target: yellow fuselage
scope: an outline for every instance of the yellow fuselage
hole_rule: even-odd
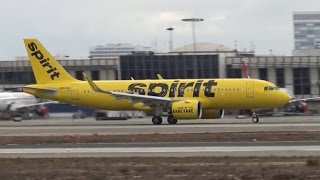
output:
[[[126,80],[104,81],[94,81],[100,88],[106,91],[129,93],[154,96],[169,97],[174,101],[183,100],[198,100],[201,104],[203,109],[250,109],[269,108],[283,106],[289,102],[289,96],[284,92],[277,89],[271,82],[255,79],[180,79],[178,80]],[[91,108],[110,110],[153,110],[152,107],[145,106],[140,102],[133,102],[128,99],[117,99],[111,95],[106,94],[93,91],[87,81],[63,82],[58,83],[42,84],[38,84],[27,86],[23,89],[26,92],[40,97]],[[270,90],[266,90],[266,87],[275,87]],[[49,91],[40,89],[52,89],[52,92]]]

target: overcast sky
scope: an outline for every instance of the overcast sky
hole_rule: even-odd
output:
[[[153,47],[162,52],[168,51],[168,44],[169,34],[165,29],[170,26],[174,27],[173,38],[174,47],[192,43],[191,23],[181,22],[182,18],[196,17],[205,19],[196,25],[196,34],[197,42],[221,43],[233,48],[236,39],[240,49],[250,49],[255,48],[258,54],[268,54],[271,48],[274,54],[290,55],[293,48],[293,30],[292,15],[293,11],[320,11],[320,0],[314,0],[7,0],[0,3],[0,59],[12,59],[16,56],[22,56],[26,55],[22,39],[26,37],[36,37],[54,54],[65,54],[75,57],[87,57],[89,53],[89,47],[97,45],[112,43],[130,43]]]

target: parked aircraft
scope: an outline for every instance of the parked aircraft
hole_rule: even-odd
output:
[[[28,116],[29,112],[30,112],[29,107],[33,107],[41,105],[46,103],[39,103],[36,98],[35,96],[22,92],[0,92],[0,112],[5,113],[7,113],[5,117],[8,118],[13,118],[13,119],[18,116],[19,117],[23,117]]]
[[[176,124],[178,119],[182,120],[187,119],[213,119],[222,118],[224,114],[224,109],[250,109],[269,108],[283,106],[288,103],[290,99],[287,93],[278,89],[273,83],[264,80],[243,78],[233,79],[163,79],[162,77],[155,80],[123,80],[101,81],[93,81],[84,73],[85,81],[75,80],[53,57],[42,45],[37,39],[24,39],[25,45],[36,80],[36,84],[26,86],[22,89],[25,92],[40,97],[76,105],[99,109],[112,110],[130,110],[153,111],[154,115],[152,119],[153,124],[161,124],[163,111],[169,114],[167,120],[169,124]],[[259,119],[255,113],[253,113],[252,119],[257,122]]]

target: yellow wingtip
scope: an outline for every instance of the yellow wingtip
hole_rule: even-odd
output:
[[[159,74],[157,74],[157,76],[159,80],[163,80],[164,78]]]

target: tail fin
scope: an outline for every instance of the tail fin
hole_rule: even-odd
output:
[[[71,76],[54,58],[43,46],[37,39],[24,39],[25,46],[29,57],[30,61],[34,74],[37,84],[54,83],[64,81],[76,81],[76,79]]]

